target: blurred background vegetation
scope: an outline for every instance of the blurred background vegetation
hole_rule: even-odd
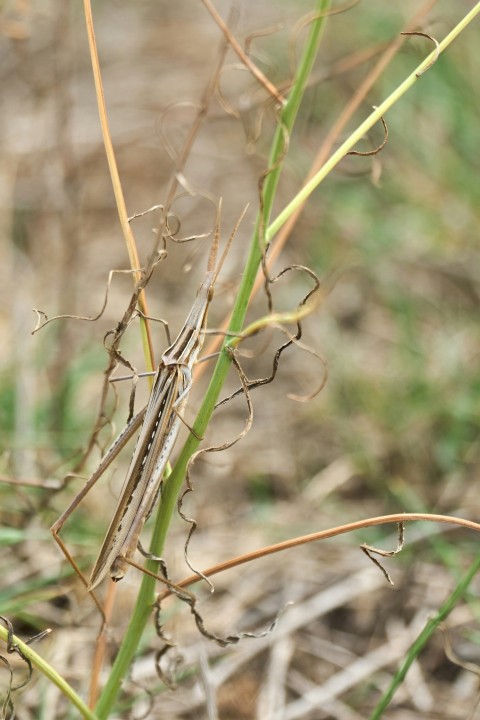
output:
[[[424,511],[478,518],[480,364],[479,146],[478,27],[470,27],[387,115],[389,143],[375,158],[348,157],[311,197],[276,266],[308,264],[326,284],[336,280],[324,304],[305,323],[305,339],[328,363],[328,384],[311,403],[294,403],[288,393],[307,393],[319,384],[323,370],[317,359],[296,349],[286,357],[275,383],[253,393],[255,420],[252,432],[232,452],[194,468],[199,491],[189,503],[201,526],[191,550],[201,568],[264,544],[379,513]],[[129,275],[114,278],[105,314],[95,323],[59,319],[34,336],[34,306],[49,314],[96,315],[103,302],[109,270],[128,267],[101,139],[81,4],[13,0],[0,4],[1,113],[0,379],[1,463],[0,502],[0,609],[26,637],[53,625],[57,631],[37,649],[83,688],[98,625],[94,610],[52,541],[48,529],[82,483],[75,480],[59,491],[63,477],[77,463],[93,426],[106,358],[102,337],[120,320],[132,289]],[[364,541],[395,547],[395,533],[381,529],[302,549],[218,579],[218,599],[207,602],[206,615],[222,629],[261,624],[290,599],[301,604],[333,589],[362,569],[374,585],[351,594],[291,630],[285,685],[286,708],[374,649],[413,632],[446,596],[477,549],[477,539],[463,531],[409,526],[404,553],[388,564],[396,589],[384,586],[356,546]],[[129,213],[139,213],[162,201],[174,168],[173,158],[193,119],[193,107],[211,77],[221,48],[221,34],[200,2],[101,0],[93,9],[113,140]],[[368,1],[331,18],[293,136],[277,199],[277,211],[295,194],[334,123],[382,53],[422,8],[421,29],[440,40],[474,3]],[[274,119],[253,80],[229,50],[220,83],[224,99],[238,111],[236,118],[214,101],[186,166],[190,186],[223,198],[223,238],[246,203],[252,203],[224,268],[208,325],[215,329],[232,303],[258,203],[258,179],[265,168]],[[466,718],[474,707],[479,680],[447,658],[441,636],[431,643],[415,671],[421,692],[405,688],[387,718]],[[292,46],[298,52],[306,30],[291,30],[313,8],[307,0],[238,3],[234,34],[242,41],[264,27],[273,30],[252,40],[253,57],[279,87],[291,77]],[[171,247],[147,289],[152,315],[168,319],[175,336],[191,304],[206,263],[208,239]],[[181,611],[171,617],[172,632],[186,647],[188,671],[177,694],[163,690],[150,717],[210,717],[198,697],[200,655],[216,660],[219,652],[200,642]],[[64,531],[71,550],[88,574],[124,475],[121,466],[95,490]],[[279,717],[366,718],[405,648],[328,699]],[[262,645],[251,645],[217,690],[219,718],[254,718],[262,703]],[[335,141],[339,143],[432,50],[430,41],[408,37]],[[452,616],[451,629],[457,654],[478,663],[478,603],[470,596]],[[39,678],[17,702],[20,717],[68,717],[58,697]],[[212,207],[199,196],[182,198],[175,206],[184,234],[202,235],[211,228]],[[241,429],[245,406],[238,400],[213,421],[209,439],[220,444]],[[111,641],[112,655],[139,580],[135,573],[121,584]],[[167,558],[173,576],[182,578],[184,525],[178,522],[170,538]],[[152,214],[133,223],[143,263],[152,247]],[[277,293],[279,307],[292,307],[304,289],[302,278],[288,278]],[[131,325],[122,351],[137,368],[143,369],[138,326]],[[148,642],[135,679],[142,687],[157,688]],[[265,351],[244,365],[250,377],[268,373],[276,337]],[[126,421],[129,386],[120,387],[116,430]],[[196,387],[188,417],[193,420],[205,380]],[[365,151],[382,141],[381,127],[359,148]],[[265,298],[257,297],[250,317],[265,314]],[[155,329],[158,358],[166,344],[162,328]],[[219,11],[227,18],[230,4],[218,2]],[[126,697],[142,695],[133,682]],[[98,453],[81,472],[94,468]],[[105,429],[104,445],[114,428]]]

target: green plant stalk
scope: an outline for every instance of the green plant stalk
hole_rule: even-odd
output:
[[[285,137],[290,137],[313,65],[317,55],[325,26],[326,14],[330,10],[331,0],[318,0],[314,13],[319,17],[312,23],[310,33],[304,48],[288,100],[280,115],[279,121],[273,140],[269,158],[269,168],[274,168],[266,176],[262,194],[263,208],[262,224],[265,230],[269,221],[277,187],[283,166],[283,156],[285,152]],[[258,247],[257,233],[259,232],[260,218],[257,218],[257,224],[252,244],[256,241]],[[247,281],[248,289],[247,304],[255,278],[251,281]],[[257,270],[261,260],[261,255],[258,259]],[[238,329],[243,325],[243,317]]]
[[[146,625],[151,615],[155,594],[156,580],[148,575],[144,574],[132,617],[120,649],[104,689],[95,708],[96,717],[100,720],[108,718],[121,686],[123,679],[128,671],[135,655]],[[150,547],[152,554],[159,555],[162,551],[164,540],[164,526],[156,521]],[[146,563],[147,570],[158,573],[158,563],[149,559]]]
[[[194,425],[195,435],[190,435],[169,478],[165,482],[150,548],[152,554],[158,556],[162,554],[167,533],[185,475],[188,460],[199,445],[198,437],[203,436],[229,369],[231,362],[225,343],[205,398]],[[95,709],[98,719],[103,720],[109,716],[124,677],[131,665],[144,629],[150,615],[155,596],[156,579],[144,575],[133,615],[108,680]],[[274,136],[269,161],[271,166],[279,164],[266,178],[263,190],[263,216],[258,215],[245,270],[232,315],[229,331],[235,333],[241,329],[246,313],[249,299],[261,261],[260,228],[265,227],[269,218],[280,173],[283,152],[284,130],[279,126]],[[325,20],[322,16],[329,7],[332,0],[317,0],[316,12],[320,16],[311,23],[310,30],[292,91],[286,104],[281,113],[281,124],[289,134],[293,126],[313,63],[318,52]],[[147,568],[156,572],[156,563],[148,561]]]
[[[356,144],[417,81],[421,79],[422,74],[439,58],[442,53],[475,18],[480,12],[480,3],[477,3],[438,45],[434,51],[386,98],[357,128],[325,163],[316,174],[297,194],[292,200],[281,212],[268,228],[266,234],[266,239],[269,243],[291,216],[308,198],[317,187]]]
[[[454,590],[432,619],[430,619],[410,648],[403,664],[394,676],[389,687],[380,700],[370,717],[370,720],[377,720],[382,717],[383,711],[387,709],[396,691],[403,681],[411,665],[417,658],[433,634],[438,628],[441,623],[446,619],[468,588],[471,582],[480,569],[480,555],[472,564],[467,572],[457,585]]]
[[[85,720],[98,720],[97,716],[91,711],[74,691],[68,683],[40,656],[28,645],[14,635],[12,641],[19,649],[23,656],[25,657],[55,685],[59,688],[62,693],[70,700],[71,704],[77,708]],[[9,637],[8,630],[0,625],[0,638],[7,644]]]

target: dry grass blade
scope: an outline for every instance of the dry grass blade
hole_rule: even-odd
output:
[[[184,548],[184,554],[185,560],[188,566],[194,572],[207,582],[213,592],[214,588],[208,577],[198,570],[193,567],[188,556],[188,549],[190,541],[196,529],[197,525],[195,519],[187,516],[183,511],[183,503],[186,496],[194,490],[191,474],[192,468],[198,457],[206,453],[221,452],[232,447],[242,440],[252,427],[253,421],[253,407],[250,396],[249,390],[248,381],[244,374],[236,357],[234,350],[229,350],[231,356],[232,362],[236,369],[240,379],[247,406],[248,414],[243,428],[234,439],[226,442],[218,446],[212,446],[201,449],[192,455],[187,466],[186,477],[186,488],[180,496],[177,505],[179,514],[183,520],[189,524],[190,526]]]
[[[306,544],[334,537],[361,529],[374,526],[393,523],[402,523],[418,521],[426,521],[436,523],[444,523],[457,525],[476,532],[480,532],[480,523],[458,517],[443,515],[423,513],[401,513],[369,518],[338,526],[281,542],[237,557],[209,568],[202,570],[201,577],[209,577],[260,558]],[[186,587],[197,582],[199,578],[197,573],[176,584],[180,587]],[[160,595],[161,599],[169,595],[168,591]]]
[[[305,396],[300,396],[293,394],[287,395],[292,399],[303,402],[316,396],[325,385],[327,378],[326,362],[316,351],[300,342],[302,335],[302,329],[301,320],[311,314],[318,306],[326,293],[321,293],[321,284],[317,275],[310,269],[301,265],[292,265],[285,268],[274,277],[267,277],[265,285],[267,290],[268,302],[270,314],[254,322],[229,341],[228,346],[237,349],[242,341],[266,328],[277,328],[289,338],[275,352],[272,363],[272,371],[269,376],[253,380],[245,379],[249,391],[271,383],[275,380],[282,355],[290,346],[295,345],[319,359],[324,370],[323,378],[317,389]],[[273,299],[269,287],[291,271],[299,271],[305,273],[314,281],[314,285],[299,302],[295,310],[291,312],[273,312]],[[217,403],[216,407],[220,407],[245,391],[242,387]],[[295,324],[297,328],[295,335],[290,333],[285,329],[284,324]]]
[[[224,34],[228,42],[239,57],[242,62],[250,71],[257,80],[276,101],[279,105],[283,105],[285,101],[283,97],[276,88],[265,76],[255,64],[250,59],[236,40],[228,26],[223,20],[213,5],[209,0],[201,0],[214,19]]]
[[[392,557],[400,553],[404,545],[404,523],[401,522],[397,524],[398,531],[397,546],[395,550],[389,551],[377,548],[367,544],[363,544],[359,547],[367,556],[382,572],[388,582],[393,586],[394,584],[389,573],[384,567],[373,555],[377,554],[383,557]]]
[[[155,266],[164,259],[166,254],[162,251],[158,255],[148,277],[142,269],[124,270],[111,270],[108,276],[103,304],[97,314],[93,316],[84,316],[73,314],[62,314],[49,318],[44,311],[34,308],[33,310],[37,316],[37,323],[35,327],[32,331],[32,335],[37,333],[44,327],[52,322],[64,319],[71,319],[92,322],[98,321],[104,313],[107,306],[109,294],[113,276],[119,274],[135,274],[139,277],[138,284],[135,293],[135,305],[141,292],[146,286]],[[119,340],[130,323],[133,319],[133,313],[123,318],[125,319],[120,323],[121,333]],[[146,317],[142,312],[141,317]]]
[[[347,155],[360,156],[366,157],[370,156],[374,156],[381,152],[386,145],[388,141],[388,128],[385,121],[383,117],[380,117],[381,121],[383,125],[385,135],[383,142],[371,151],[355,151],[353,150],[348,152]]]
[[[436,53],[430,63],[419,72],[415,76],[419,77],[429,70],[435,63],[437,60],[440,52],[439,43],[435,38],[428,34],[423,32],[417,31],[411,31],[409,32],[402,32],[401,34],[405,36],[417,36],[426,38],[430,40],[434,43],[436,49]]]

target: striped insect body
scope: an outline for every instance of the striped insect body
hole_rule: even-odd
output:
[[[122,578],[137,547],[140,533],[158,498],[163,475],[173,449],[179,430],[181,420],[192,384],[192,370],[203,344],[208,308],[212,298],[215,281],[234,233],[231,236],[219,264],[215,268],[219,237],[219,217],[217,217],[216,229],[208,262],[207,273],[199,289],[193,306],[176,340],[166,349],[161,358],[136,444],[119,501],[91,575],[88,587],[90,591],[97,587],[108,573],[115,582]]]

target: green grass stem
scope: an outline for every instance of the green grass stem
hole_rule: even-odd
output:
[[[39,655],[28,645],[14,635],[12,639],[13,644],[17,646],[24,657],[30,661],[33,667],[37,668],[46,677],[68,698],[72,706],[76,707],[81,714],[81,716],[87,720],[98,720],[97,716],[90,710],[70,686],[56,670]],[[7,643],[9,640],[9,634],[7,629],[0,625],[0,639]]]
[[[379,720],[382,716],[383,712],[387,709],[395,693],[404,680],[408,671],[412,664],[419,656],[425,646],[439,626],[448,616],[455,607],[466,591],[473,579],[480,569],[480,554],[459,582],[454,590],[445,602],[436,613],[434,617],[429,620],[424,628],[411,646],[404,662],[392,679],[390,685],[375,708],[369,720]]]
[[[480,12],[480,3],[477,3],[438,45],[396,89],[357,127],[347,139],[331,156],[314,176],[297,194],[292,200],[279,214],[268,228],[266,234],[266,240],[270,242],[291,216],[308,198],[313,192],[347,154],[365,135],[410,88],[422,79],[423,73],[430,71],[429,65],[433,66],[447,48],[458,36],[476,17]]]

